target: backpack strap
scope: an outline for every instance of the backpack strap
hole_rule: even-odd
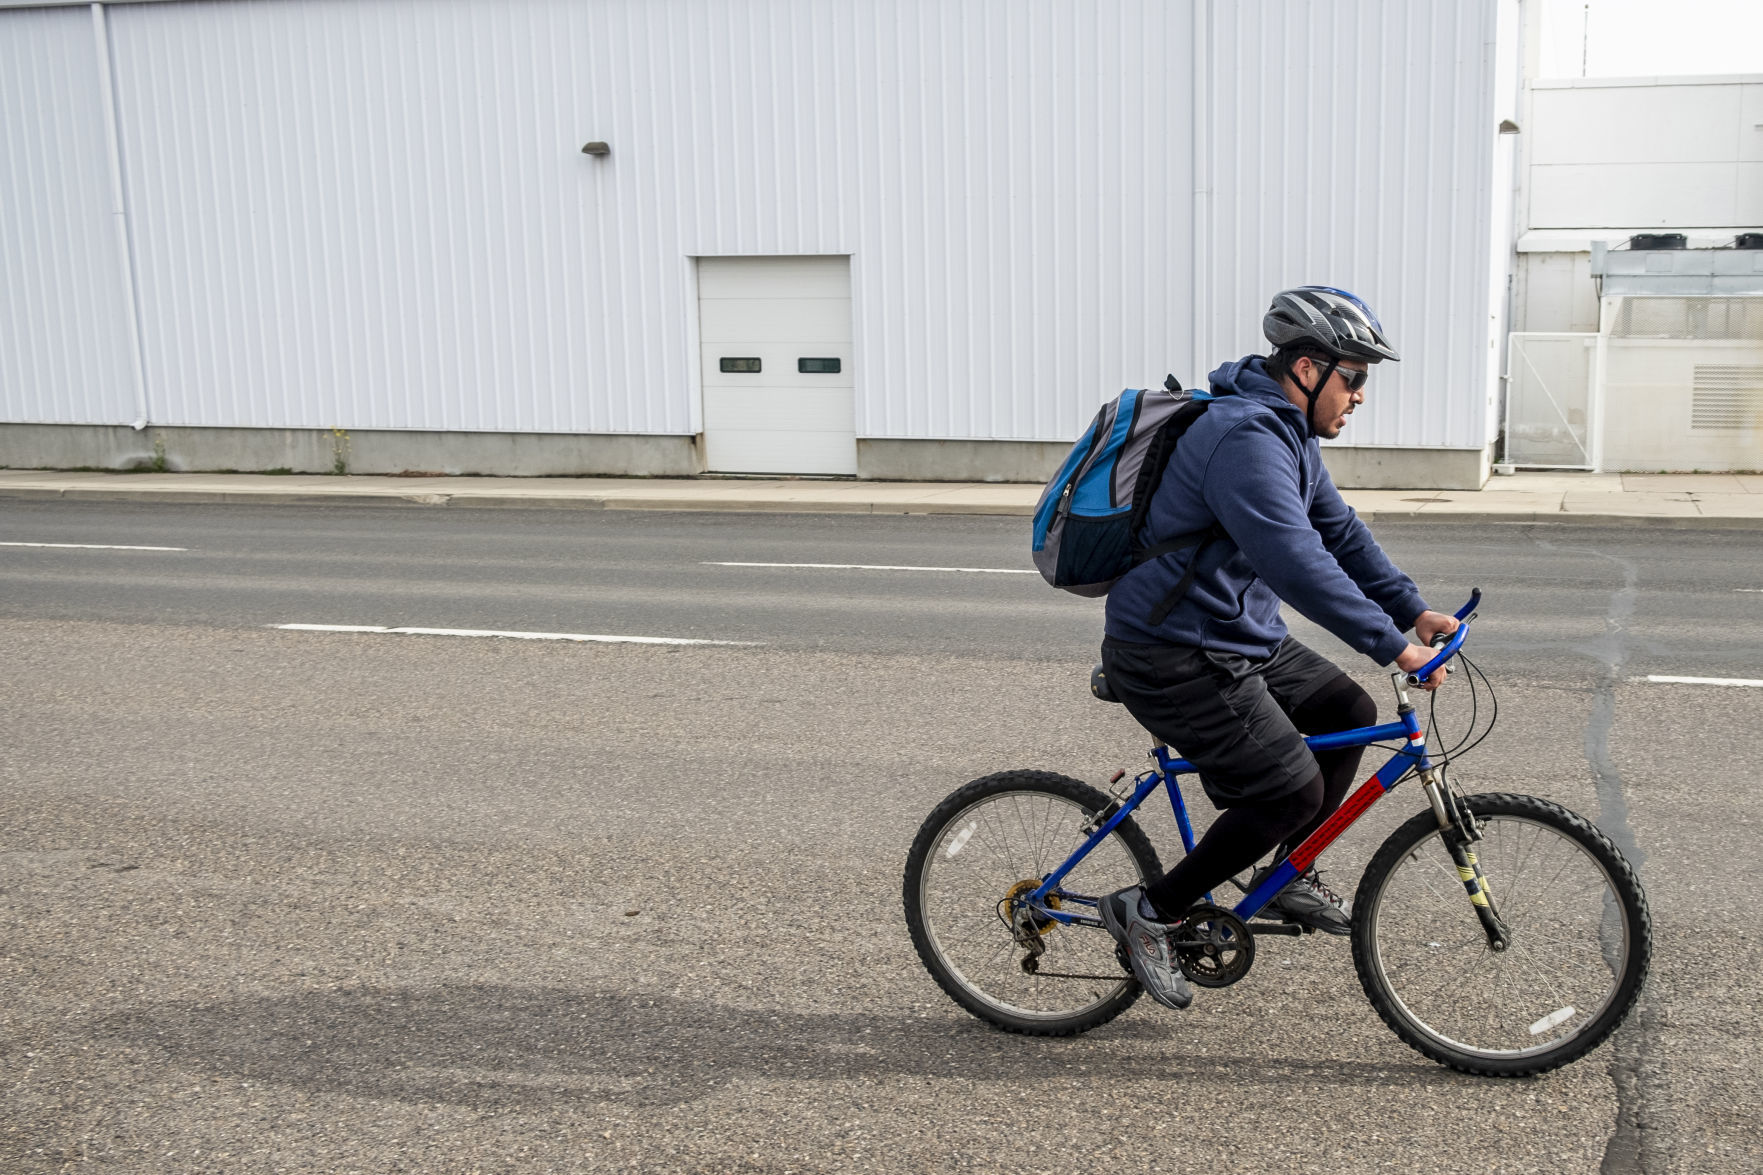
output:
[[[1212,396],[1185,405],[1162,429],[1140,470],[1135,492],[1130,534],[1136,536],[1143,523],[1152,496],[1165,473],[1181,437],[1206,410]],[[1153,609],[1149,617],[1152,627],[1161,626],[1192,585],[1203,549],[1215,538],[1229,537],[1221,525],[1216,523],[1205,529],[1183,534],[1147,547],[1133,549],[1134,567],[1167,554],[1194,548],[1183,576],[1176,585]],[[1173,392],[1179,390],[1179,384],[1171,374],[1165,384]]]
[[[1132,497],[1133,504],[1127,534],[1135,540],[1145,522],[1152,496],[1163,477],[1180,439],[1209,406],[1209,400],[1194,400],[1182,406],[1158,431],[1139,468]],[[1135,547],[1134,565],[1152,556],[1141,556]]]
[[[1205,547],[1216,538],[1228,537],[1228,533],[1217,523],[1207,529],[1188,533],[1144,549],[1138,563],[1186,549],[1195,548],[1183,575],[1176,585],[1153,609],[1149,617],[1152,627],[1160,627],[1167,619],[1168,615],[1186,594],[1196,576],[1201,555]]]

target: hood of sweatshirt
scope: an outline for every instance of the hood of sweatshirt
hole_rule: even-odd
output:
[[[1267,373],[1263,356],[1249,356],[1221,366],[1209,376],[1211,405],[1180,440],[1166,473],[1153,492],[1139,540],[1143,546],[1218,526],[1227,536],[1142,563],[1121,579],[1108,594],[1106,632],[1112,639],[1136,643],[1172,643],[1265,659],[1288,634],[1280,612],[1281,600],[1381,664],[1388,664],[1408,643],[1401,633],[1425,607],[1412,581],[1393,566],[1334,487],[1301,410]],[[1190,560],[1196,564],[1189,588],[1159,624],[1149,618],[1184,578]]]
[[[1237,395],[1272,409],[1293,429],[1300,440],[1307,439],[1303,410],[1291,402],[1282,386],[1267,373],[1264,356],[1253,355],[1219,366],[1208,376],[1209,396]]]

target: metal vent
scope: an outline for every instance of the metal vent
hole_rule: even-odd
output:
[[[1612,338],[1662,338],[1737,341],[1763,340],[1763,297],[1652,297],[1628,296],[1622,298],[1610,325]]]
[[[1763,414],[1763,366],[1729,365],[1695,365],[1691,412],[1691,429],[1747,430],[1756,429]]]

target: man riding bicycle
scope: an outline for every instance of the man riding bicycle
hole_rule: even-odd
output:
[[[1374,724],[1377,710],[1370,696],[1340,669],[1290,636],[1278,610],[1282,600],[1379,664],[1414,672],[1432,659],[1429,641],[1458,627],[1455,618],[1431,610],[1342,499],[1322,462],[1318,438],[1336,438],[1364,395],[1370,364],[1399,359],[1370,308],[1352,293],[1308,285],[1276,294],[1262,324],[1273,353],[1225,364],[1209,375],[1212,403],[1184,435],[1150,501],[1141,538],[1147,548],[1180,535],[1211,531],[1214,539],[1143,562],[1118,581],[1107,596],[1102,662],[1108,685],[1140,724],[1196,766],[1209,799],[1222,813],[1191,851],[1160,879],[1110,894],[1100,902],[1102,923],[1125,948],[1134,974],[1155,999],[1169,1007],[1186,1008],[1193,997],[1169,944],[1169,932],[1204,895],[1278,846],[1277,861],[1322,825],[1354,782],[1362,747],[1311,753],[1301,737]],[[1268,912],[1335,935],[1351,931],[1345,905],[1310,869],[1272,900]],[[1422,685],[1430,691],[1444,682],[1442,667]]]

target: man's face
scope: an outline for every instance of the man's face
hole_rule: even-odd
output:
[[[1366,367],[1361,360],[1342,359],[1316,398],[1311,422],[1317,435],[1327,440],[1338,437],[1346,424],[1347,418],[1365,398],[1364,389]],[[1296,372],[1304,387],[1312,387],[1327,369],[1327,362],[1304,357],[1299,359]]]

